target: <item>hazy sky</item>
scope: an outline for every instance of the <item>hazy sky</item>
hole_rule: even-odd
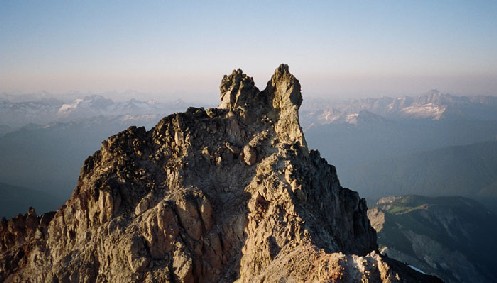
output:
[[[302,83],[304,95],[311,96],[345,97],[418,94],[436,88],[443,92],[465,95],[497,95],[497,1],[442,1],[193,1],[30,1],[0,0],[0,92],[31,92],[44,90],[59,93],[74,91],[97,92],[134,90],[153,93],[167,99],[174,98],[199,99],[217,101],[220,78],[237,67],[255,78],[258,87],[262,89],[279,63],[288,63],[291,70]]]

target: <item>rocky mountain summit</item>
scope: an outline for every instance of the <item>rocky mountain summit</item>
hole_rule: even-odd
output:
[[[296,282],[357,282],[365,279],[371,282],[417,282],[437,279],[420,273],[396,261],[380,255],[377,251],[376,233],[368,222],[366,202],[355,192],[341,187],[334,167],[328,164],[317,151],[308,149],[299,122],[299,110],[302,100],[300,84],[285,65],[280,65],[263,91],[257,89],[252,78],[237,70],[221,79],[221,107],[212,109],[190,108],[185,112],[167,116],[151,129],[132,127],[104,141],[100,150],[85,161],[76,187],[71,197],[57,212],[39,216],[32,210],[26,215],[9,220],[2,220],[0,227],[0,282]]]

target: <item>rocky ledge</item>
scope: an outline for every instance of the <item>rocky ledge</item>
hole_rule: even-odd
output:
[[[27,216],[4,221],[0,227],[0,281],[13,282],[254,282],[359,282],[428,281],[437,279],[416,272],[395,261],[381,256],[377,251],[376,234],[368,221],[366,202],[355,192],[340,186],[334,167],[321,158],[318,151],[308,149],[299,121],[299,108],[302,102],[300,82],[290,73],[287,65],[280,65],[263,91],[258,90],[252,78],[237,70],[221,79],[221,107],[212,109],[190,108],[184,113],[173,114],[163,119],[151,130],[132,127],[104,141],[100,150],[85,161],[76,187],[70,199],[55,214],[38,216],[33,211]]]

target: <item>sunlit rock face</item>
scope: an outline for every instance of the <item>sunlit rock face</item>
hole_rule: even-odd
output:
[[[184,113],[173,114],[163,119],[151,130],[132,127],[104,141],[100,150],[85,161],[76,187],[70,199],[54,214],[38,216],[33,211],[26,217],[2,222],[0,233],[0,281],[73,282],[316,282],[342,281],[355,282],[366,279],[372,282],[413,281],[431,279],[377,253],[376,234],[369,223],[365,201],[355,192],[341,187],[334,167],[328,164],[317,151],[308,149],[299,122],[299,108],[302,102],[300,82],[290,73],[287,65],[280,65],[263,91],[257,89],[252,78],[237,70],[221,79],[221,105],[215,109],[190,108]]]

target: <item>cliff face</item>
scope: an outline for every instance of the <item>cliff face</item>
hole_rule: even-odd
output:
[[[298,111],[302,101],[299,81],[289,73],[288,66],[280,65],[264,90],[259,91],[250,77],[238,69],[221,81],[221,107],[214,109],[189,108],[186,112],[168,116],[150,130],[132,127],[104,141],[100,150],[84,162],[78,184],[71,198],[53,215],[33,215],[2,222],[0,233],[0,281],[77,282],[158,282],[307,281],[355,281],[365,277],[372,281],[420,280],[420,274],[393,268],[377,252],[376,235],[369,223],[365,201],[355,192],[340,186],[335,169],[314,151],[308,149],[299,122]]]

